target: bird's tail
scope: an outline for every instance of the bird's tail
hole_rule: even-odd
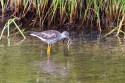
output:
[[[32,36],[36,36],[40,33],[38,32],[31,32],[30,35]]]

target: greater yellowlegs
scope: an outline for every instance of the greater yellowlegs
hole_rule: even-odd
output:
[[[67,31],[63,31],[61,34],[59,31],[53,30],[46,30],[48,31],[38,32],[33,32],[29,35],[37,37],[41,40],[47,43],[48,44],[47,53],[49,58],[50,56],[51,43],[52,44],[53,44],[62,39],[67,38],[68,40],[68,44],[67,42],[68,48],[68,50],[71,43],[71,39],[69,37],[69,33]]]

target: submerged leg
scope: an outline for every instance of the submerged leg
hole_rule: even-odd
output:
[[[51,45],[49,43],[48,46],[47,51],[48,59],[50,59],[50,55]]]

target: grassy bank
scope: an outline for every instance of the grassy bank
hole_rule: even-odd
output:
[[[21,23],[21,26],[25,26],[30,27],[27,29],[31,30],[32,27],[37,27],[35,28],[41,30],[52,29],[61,29],[82,31],[85,29],[98,30],[96,31],[103,32],[107,32],[106,36],[111,33],[116,32],[115,36],[116,35],[117,37],[120,33],[124,34],[125,28],[124,24],[125,22],[125,1],[123,0],[1,0],[1,22],[3,23],[7,21],[6,17],[13,18],[17,17],[19,18],[18,22],[20,26]],[[70,25],[72,26],[67,26]]]

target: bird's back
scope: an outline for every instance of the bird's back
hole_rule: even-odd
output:
[[[61,33],[55,30],[46,30],[48,31],[38,32],[32,32],[30,35],[38,37],[40,39],[45,42],[50,43],[54,43],[58,40],[60,39]]]

